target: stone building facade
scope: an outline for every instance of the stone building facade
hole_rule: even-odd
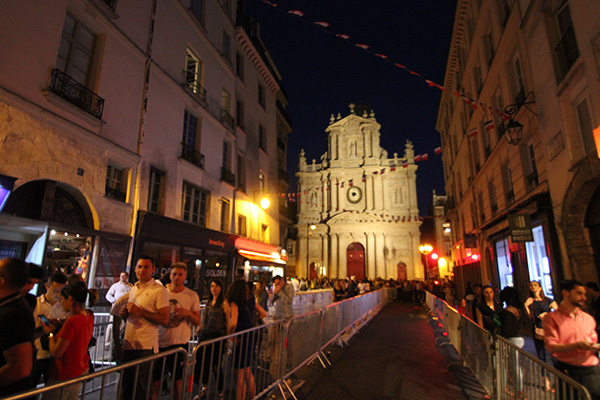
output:
[[[323,276],[344,278],[353,275],[359,278],[422,278],[424,274],[418,249],[420,237],[416,187],[416,169],[413,147],[407,140],[403,156],[388,157],[387,151],[380,147],[380,126],[371,110],[357,111],[352,104],[349,115],[343,118],[332,116],[326,131],[328,135],[328,151],[321,156],[321,163],[308,163],[303,150],[299,157],[298,186],[300,196],[298,218],[298,248],[296,260],[296,275],[312,278]]]

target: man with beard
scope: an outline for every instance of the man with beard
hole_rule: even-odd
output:
[[[596,353],[600,350],[600,346],[597,342],[596,323],[592,316],[582,311],[586,303],[586,291],[583,283],[575,280],[566,280],[559,283],[563,299],[556,311],[547,314],[543,319],[544,339],[546,348],[556,360],[555,367],[586,387],[594,400],[600,399],[600,371],[599,360]]]

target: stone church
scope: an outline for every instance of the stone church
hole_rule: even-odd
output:
[[[314,278],[321,275],[339,279],[354,275],[357,279],[365,278],[423,279],[424,273],[418,246],[420,239],[416,184],[416,169],[413,146],[410,140],[406,142],[403,156],[399,157],[397,153],[389,158],[387,151],[380,147],[380,124],[376,121],[374,112],[363,107],[357,107],[351,104],[349,115],[343,118],[338,114],[337,118],[332,115],[326,131],[328,135],[328,151],[321,156],[319,164],[314,159],[308,164],[303,149],[299,156],[298,189],[299,194],[298,235],[296,262],[296,274],[301,277]]]

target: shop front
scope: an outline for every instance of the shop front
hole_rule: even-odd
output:
[[[236,236],[205,228],[182,221],[147,212],[139,212],[138,217],[138,226],[132,261],[132,266],[140,255],[148,255],[154,258],[156,264],[157,276],[167,282],[172,264],[176,262],[185,262],[188,266],[188,278],[186,286],[197,292],[202,299],[207,298],[209,293],[209,283],[211,279],[220,279],[225,289],[234,280],[236,271],[236,263],[235,240]]]
[[[243,276],[246,280],[255,282],[262,279],[268,286],[273,277],[279,275],[285,278],[287,254],[277,246],[255,241],[241,237],[237,237],[235,243],[236,250],[238,255],[237,266],[237,275]]]

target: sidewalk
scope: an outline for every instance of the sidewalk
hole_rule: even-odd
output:
[[[373,320],[349,341],[349,345],[342,348],[336,345],[330,346],[329,358],[333,365],[324,370],[318,361],[300,369],[294,378],[294,386],[298,386],[298,382],[302,383],[296,394],[299,400],[321,400],[325,399],[338,400],[381,400],[388,399],[433,400],[485,399],[484,392],[469,370],[462,366],[453,347],[444,342],[444,337],[420,305],[413,303],[390,303]]]

